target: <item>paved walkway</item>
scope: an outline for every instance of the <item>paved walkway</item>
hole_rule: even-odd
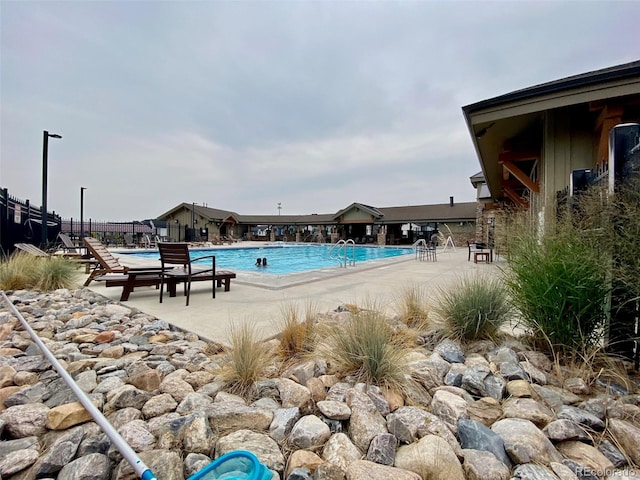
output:
[[[342,304],[376,305],[390,313],[395,312],[394,299],[410,286],[423,285],[433,299],[439,288],[451,288],[463,275],[498,274],[497,269],[503,262],[477,264],[467,261],[467,248],[459,248],[455,251],[438,252],[437,262],[422,262],[415,259],[413,255],[376,263],[371,266],[363,263],[347,269],[336,268],[320,273],[297,274],[291,287],[283,278],[273,278],[266,274],[246,274],[238,271],[238,278],[232,281],[230,293],[217,288],[215,300],[211,298],[210,282],[193,282],[189,307],[185,306],[185,299],[178,289],[178,297],[171,298],[165,295],[161,305],[158,292],[154,287],[142,287],[133,292],[129,300],[123,304],[165,320],[181,328],[191,331],[211,340],[227,343],[229,326],[241,322],[252,322],[266,338],[277,333],[283,307],[297,305],[302,313],[310,302],[321,312],[333,310]],[[102,282],[93,282],[89,288],[117,302],[121,293],[121,287],[106,288]],[[125,254],[119,259],[124,265],[139,265],[139,260]]]

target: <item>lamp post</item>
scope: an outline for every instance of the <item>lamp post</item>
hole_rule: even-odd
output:
[[[282,203],[280,202],[277,203],[278,214],[280,217],[280,213],[282,208]]]
[[[41,242],[41,246],[43,249],[47,247],[48,241],[47,222],[48,224],[47,194],[47,184],[48,162],[48,141],[49,137],[59,139],[63,136],[56,134],[51,134],[45,130],[43,132],[43,158],[42,181],[42,204],[41,209],[42,209]]]
[[[80,187],[80,237],[79,235],[81,246],[82,244],[82,240],[84,236],[84,224],[83,220],[84,204],[84,191],[88,188],[84,187]]]

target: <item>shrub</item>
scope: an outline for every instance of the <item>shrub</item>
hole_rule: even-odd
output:
[[[407,351],[400,340],[391,329],[383,315],[379,311],[366,309],[350,315],[349,320],[345,323],[337,326],[328,332],[327,342],[325,346],[327,357],[335,368],[337,374],[352,375],[356,381],[392,388],[401,388],[405,382],[404,371],[404,361]]]
[[[266,348],[264,342],[259,338],[253,325],[249,323],[243,322],[243,323],[232,325],[229,331],[229,339],[231,346],[229,354],[229,361],[225,364],[221,373],[221,377],[231,390],[243,395],[248,395],[253,384],[256,380],[260,379],[268,364],[268,357]]]
[[[32,289],[38,289],[46,291],[62,288],[72,288],[75,283],[76,272],[78,264],[72,260],[62,257],[41,258],[22,251],[16,250],[14,253],[0,263],[0,289],[7,290]]]
[[[482,276],[472,277],[463,277],[452,287],[440,290],[438,304],[436,310],[439,317],[439,324],[445,335],[464,341],[469,341],[481,339],[492,339],[499,335],[500,328],[511,319],[512,308],[507,296],[506,289],[500,280],[495,278]]]
[[[280,338],[280,354],[285,358],[291,359],[296,358],[312,353],[315,347],[316,335],[314,325],[317,309],[314,304],[308,303],[306,309],[304,318],[300,319],[298,306],[292,303],[284,305],[281,309],[282,317],[279,324]]]
[[[71,288],[74,286],[78,263],[73,260],[59,256],[54,256],[41,259],[38,277],[35,288],[46,291],[62,288]]]
[[[426,329],[428,321],[428,301],[426,291],[424,287],[417,285],[412,285],[404,288],[401,292],[395,299],[396,305],[401,321],[409,327],[421,330]]]
[[[549,344],[561,350],[567,348],[581,350],[596,344],[602,339],[606,308],[606,298],[609,290],[605,265],[601,256],[586,242],[582,241],[569,229],[560,234],[546,237],[539,241],[533,235],[523,238],[511,245],[509,267],[504,270],[506,283],[514,305],[520,310],[522,323],[542,346]]]
[[[10,257],[4,258],[0,265],[0,289],[7,290],[16,290],[33,288],[38,281],[41,259],[22,251],[15,251]]]

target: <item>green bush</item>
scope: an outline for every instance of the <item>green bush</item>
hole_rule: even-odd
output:
[[[595,345],[602,339],[606,310],[606,301],[609,291],[605,258],[591,245],[570,228],[559,226],[561,232],[538,240],[531,235],[511,244],[508,268],[504,270],[506,283],[513,303],[521,313],[521,320],[536,340],[561,350],[565,348],[580,350]]]
[[[469,341],[481,339],[492,339],[498,336],[500,330],[511,318],[512,309],[503,283],[498,279],[491,277],[479,276],[473,277],[467,276],[459,280],[457,284],[452,287],[440,291],[436,312],[439,317],[439,324],[445,335],[464,341]]]

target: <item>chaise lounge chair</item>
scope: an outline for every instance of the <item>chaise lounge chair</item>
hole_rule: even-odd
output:
[[[92,258],[88,257],[84,257],[77,254],[69,254],[65,253],[57,254],[52,254],[47,252],[32,244],[24,243],[16,243],[14,246],[19,250],[23,251],[37,257],[47,257],[60,256],[71,259],[77,262],[86,266],[86,272],[89,273],[91,267],[97,264],[96,260]]]
[[[86,248],[81,246],[76,246],[69,236],[65,233],[59,233],[58,237],[62,243],[61,247],[65,254],[70,255],[76,255],[80,256],[89,257]]]
[[[84,237],[83,240],[89,253],[97,260],[98,264],[90,274],[83,286],[88,286],[97,277],[113,273],[126,275],[130,271],[142,273],[142,272],[151,273],[156,272],[158,283],[160,282],[160,278],[159,274],[162,269],[152,267],[148,268],[142,267],[138,268],[134,268],[121,265],[119,262],[99,240],[91,237]],[[105,277],[100,280],[107,280]]]

